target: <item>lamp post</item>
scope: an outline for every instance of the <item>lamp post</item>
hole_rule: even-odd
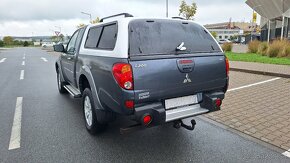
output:
[[[252,17],[251,30],[251,42],[253,41],[253,37],[252,39],[253,35],[253,30],[254,20]],[[253,15],[251,16],[254,16],[255,10],[257,8],[263,6],[261,5],[257,5],[253,7]]]
[[[282,21],[281,34],[281,40],[282,40],[284,36],[283,37],[284,33],[284,26],[285,22],[284,9],[284,0],[280,0],[282,1]]]
[[[90,22],[92,22],[92,15],[90,13],[82,12],[81,11],[82,14],[87,15],[90,17]]]
[[[166,16],[168,19],[168,0],[166,0]]]

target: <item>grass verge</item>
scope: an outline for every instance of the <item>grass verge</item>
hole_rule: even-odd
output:
[[[290,58],[275,58],[273,57],[271,58],[267,56],[263,56],[258,54],[250,53],[241,54],[239,53],[226,52],[226,55],[230,61],[239,61],[250,62],[265,63],[269,64],[286,65],[290,65]]]

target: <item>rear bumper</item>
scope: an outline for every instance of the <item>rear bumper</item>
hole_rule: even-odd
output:
[[[151,115],[153,120],[152,121],[150,125],[151,126],[161,125],[161,124],[191,117],[197,116],[203,114],[220,110],[220,107],[215,106],[215,100],[218,99],[224,100],[224,92],[216,92],[214,93],[203,94],[202,102],[198,104],[181,107],[176,108],[168,110],[166,110],[162,102],[158,102],[143,106],[135,108],[135,112],[133,118],[133,119],[142,124],[142,118],[146,115]]]

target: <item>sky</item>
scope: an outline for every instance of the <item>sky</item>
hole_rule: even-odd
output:
[[[65,35],[70,35],[77,29],[76,26],[81,23],[88,24],[89,22],[89,16],[81,13],[82,12],[90,13],[93,18],[97,17],[103,17],[115,14],[126,12],[139,17],[166,17],[166,0],[72,0],[1,0],[0,7],[0,36],[50,36],[54,34],[54,31],[60,31]],[[206,24],[224,22],[228,22],[230,18],[234,21],[239,21],[250,22],[252,11],[250,7],[245,4],[245,0],[185,0],[188,4],[195,2],[197,5],[197,13],[195,16],[195,21],[201,24]],[[179,10],[180,0],[169,0],[169,17],[178,16]]]

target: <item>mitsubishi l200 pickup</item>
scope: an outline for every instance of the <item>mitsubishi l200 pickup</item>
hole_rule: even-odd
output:
[[[195,122],[193,119],[190,125],[183,124],[183,119],[220,110],[221,105],[228,87],[229,79],[229,63],[218,43],[203,26],[191,21],[180,18],[165,19],[149,18],[138,18],[126,13],[102,18],[101,23],[88,25],[75,31],[66,47],[62,45],[55,45],[53,49],[61,54],[55,65],[59,93],[69,93],[76,98],[82,98],[82,104],[86,128],[92,135],[104,131],[108,124],[114,120],[117,115],[125,116],[131,120],[136,121],[135,125],[122,128],[120,132],[124,133],[172,122],[175,128],[183,127],[190,130],[194,129]]]

